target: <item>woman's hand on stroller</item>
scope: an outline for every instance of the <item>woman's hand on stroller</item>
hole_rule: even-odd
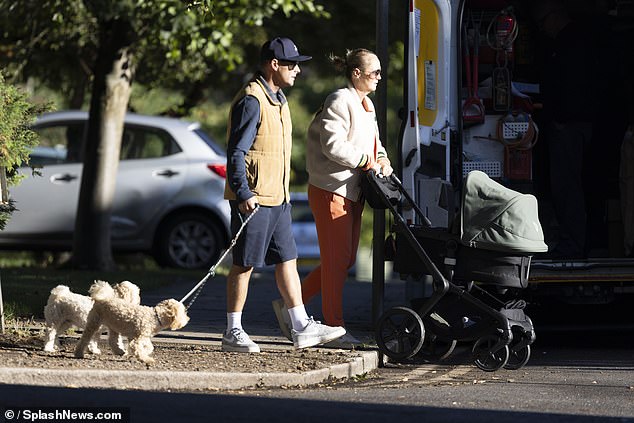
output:
[[[389,160],[385,157],[380,157],[377,161],[379,168],[378,172],[377,172],[379,176],[383,176],[388,177],[393,173],[393,169]]]
[[[364,171],[374,170],[378,177],[385,177],[389,176],[393,173],[393,169],[391,166],[391,162],[385,157],[380,157],[375,161],[370,155],[366,155],[365,159],[366,159],[365,165],[360,168]]]
[[[372,157],[372,156],[365,154],[364,157],[364,163],[359,167],[364,171],[375,170],[375,172],[379,173],[380,167],[380,165]]]

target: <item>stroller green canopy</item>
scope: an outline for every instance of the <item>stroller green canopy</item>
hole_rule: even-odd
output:
[[[536,198],[532,195],[520,193],[507,188],[489,178],[483,171],[471,171],[467,176],[464,183],[461,210],[461,243],[474,248],[499,251],[510,251],[530,253],[544,252],[548,250],[538,216],[538,206]]]

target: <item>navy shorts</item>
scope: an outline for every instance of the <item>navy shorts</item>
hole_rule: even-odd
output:
[[[233,264],[245,267],[259,267],[281,263],[297,258],[297,249],[291,226],[291,204],[285,203],[279,206],[269,207],[261,206],[254,216],[244,228],[232,251]],[[238,210],[238,203],[230,200],[231,210],[231,223],[232,235],[234,238],[245,218]]]

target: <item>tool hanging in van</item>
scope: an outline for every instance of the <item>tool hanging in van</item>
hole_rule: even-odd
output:
[[[464,57],[465,69],[467,88],[467,97],[463,104],[463,121],[468,124],[476,124],[483,123],[485,119],[485,110],[484,105],[478,94],[478,85],[479,71],[478,67],[479,57],[479,45],[480,41],[479,32],[480,23],[476,25],[471,16],[471,21],[473,28],[473,55],[471,57],[470,48],[468,24],[463,25],[463,35]]]
[[[518,27],[516,18],[513,12],[513,8],[510,6],[501,10],[490,22],[488,27],[486,36],[488,45],[496,52],[495,58],[497,66],[493,69],[492,78],[492,93],[493,107],[495,111],[508,111],[512,108],[511,87],[511,76],[508,66],[509,60],[509,56],[513,51],[513,44],[518,34]]]
[[[505,177],[511,180],[532,180],[532,150],[538,140],[539,130],[537,126],[528,113],[509,113],[498,120],[497,135],[498,140],[504,145],[504,169]]]

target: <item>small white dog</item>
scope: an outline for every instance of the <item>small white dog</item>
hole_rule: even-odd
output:
[[[94,302],[89,296],[73,293],[68,286],[59,285],[52,289],[44,310],[47,328],[45,338],[44,351],[51,352],[55,351],[59,345],[57,336],[71,327],[85,328],[88,315],[93,306]],[[124,281],[115,285],[113,289],[117,297],[132,304],[140,304],[140,290],[138,286],[128,281]],[[97,341],[101,331],[96,331],[88,346],[89,351],[94,354],[100,354]],[[123,347],[123,340],[116,334],[110,332],[109,341]]]
[[[118,333],[129,339],[128,347],[130,354],[138,358],[142,362],[151,364],[155,360],[149,356],[153,351],[151,337],[164,329],[176,330],[185,326],[189,320],[184,305],[175,299],[163,300],[153,307],[131,304],[116,297],[115,293],[111,286],[103,282],[96,282],[90,290],[94,305],[87,318],[85,330],[75,350],[75,357],[80,358],[84,357],[84,352],[92,337],[102,324],[109,328],[109,332]],[[114,354],[123,355],[127,352],[116,345],[110,344]]]

